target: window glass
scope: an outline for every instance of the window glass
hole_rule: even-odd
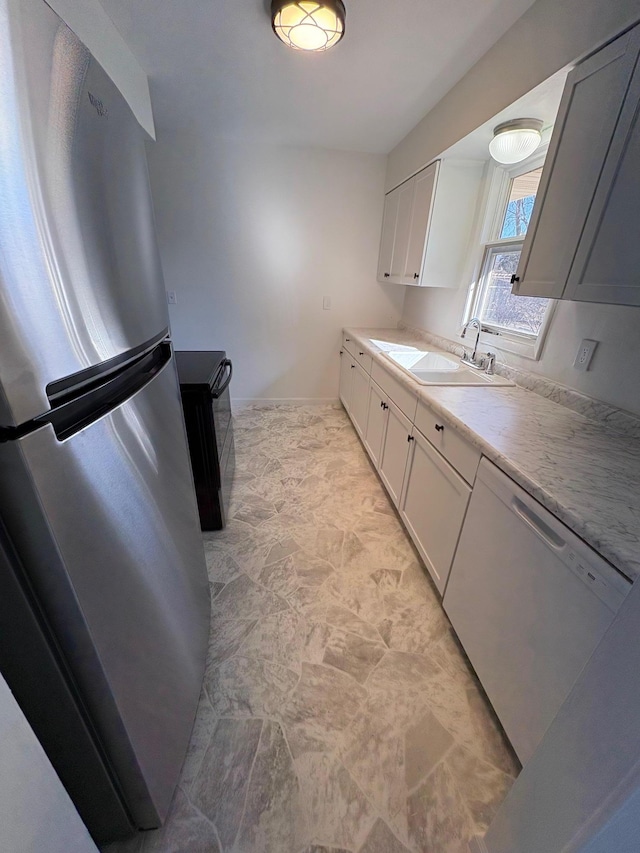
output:
[[[516,272],[521,251],[521,244],[511,248],[493,248],[488,250],[484,266],[482,295],[479,315],[485,324],[520,334],[537,335],[541,329],[548,301],[546,298],[522,297],[511,295],[511,276]]]
[[[525,235],[529,224],[542,172],[542,166],[513,179],[499,238],[511,238]]]

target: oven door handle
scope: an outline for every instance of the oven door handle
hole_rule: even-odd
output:
[[[226,368],[228,367],[229,371],[226,378],[222,384],[216,384],[211,391],[211,395],[213,399],[217,399],[222,395],[229,385],[232,377],[233,369],[231,359],[224,359],[221,363],[218,375],[221,376]]]

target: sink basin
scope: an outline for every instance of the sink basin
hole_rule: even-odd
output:
[[[386,356],[400,366],[413,372],[417,370],[422,371],[451,372],[457,371],[460,366],[459,362],[454,358],[439,352],[433,351],[393,351],[385,353]]]
[[[408,371],[418,382],[424,385],[457,385],[497,387],[514,386],[514,382],[497,375],[490,375],[461,366],[457,372],[434,370],[413,370]]]
[[[413,349],[409,351],[405,350],[385,351],[385,356],[422,385],[454,385],[488,387],[513,386],[514,382],[497,375],[491,375],[465,367],[452,355],[433,350],[423,351]]]

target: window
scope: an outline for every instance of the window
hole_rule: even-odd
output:
[[[495,168],[489,196],[481,250],[481,261],[475,283],[471,286],[465,313],[464,322],[475,316],[481,320],[483,331],[482,339],[485,343],[532,358],[538,357],[545,331],[553,309],[553,302],[547,299],[515,296],[511,294],[511,277],[516,272],[524,240],[531,217],[542,171],[542,165],[538,156],[537,162],[516,172]]]

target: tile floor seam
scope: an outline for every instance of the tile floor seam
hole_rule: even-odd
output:
[[[459,746],[464,746],[454,739],[453,739],[452,743],[447,747],[446,751],[442,754],[425,775],[421,777],[419,781],[411,788],[407,788],[407,798],[411,797],[414,794],[425,784],[433,773],[444,761],[447,755],[454,749]]]
[[[206,749],[204,749],[196,768],[194,768],[192,783],[186,788],[183,787],[184,794],[191,803],[190,794],[193,787],[202,767],[206,753]],[[215,724],[211,730],[207,743],[209,745],[218,727],[220,721],[220,717],[215,717]],[[213,708],[211,708],[212,714],[213,712]],[[203,687],[203,692],[206,692]]]
[[[203,812],[198,807],[191,799],[183,789],[182,789],[186,799],[193,810],[197,812],[201,819],[205,821],[213,830],[219,847],[220,853],[225,853],[216,824]]]
[[[229,853],[235,853],[235,848],[242,829],[246,813],[247,802],[252,778],[256,762],[265,728],[264,720],[261,716],[260,718],[252,717],[252,719],[260,719],[261,725],[260,734],[252,760],[251,765],[246,784],[243,802],[243,806],[240,819],[237,825],[237,829],[232,843],[229,847]],[[221,848],[221,853],[226,853],[225,849]],[[237,852],[242,853],[242,851]]]
[[[474,835],[479,834],[484,834],[484,830],[478,825],[476,820],[471,811],[466,798],[460,789],[455,776],[451,770],[449,765],[445,763],[445,759],[443,756],[442,763],[446,766],[455,788],[461,801],[471,826],[474,831]]]

